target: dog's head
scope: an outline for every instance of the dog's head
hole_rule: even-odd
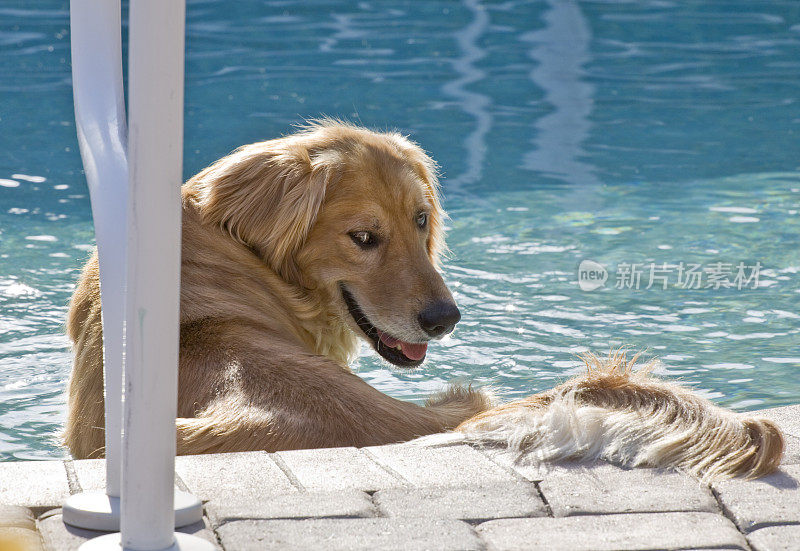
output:
[[[397,366],[415,367],[424,361],[429,340],[449,334],[461,316],[436,267],[443,244],[442,213],[434,162],[416,145],[397,133],[380,133],[326,120],[293,136],[244,146],[191,179],[203,220],[224,227],[233,238],[247,246],[287,281],[323,296],[353,331],[370,341],[378,354]]]

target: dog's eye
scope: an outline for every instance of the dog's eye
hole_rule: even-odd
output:
[[[370,248],[378,244],[378,240],[376,236],[370,232],[366,231],[357,231],[349,234],[352,240],[358,245],[363,248]]]
[[[423,229],[427,226],[428,218],[428,214],[425,212],[421,212],[417,215],[416,220],[416,222],[419,228]]]

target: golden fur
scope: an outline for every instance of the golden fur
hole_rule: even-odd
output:
[[[623,462],[683,468],[698,473],[761,475],[778,465],[782,448],[781,433],[769,422],[739,419],[675,385],[633,374],[618,357],[608,369],[596,367],[589,374],[543,394],[493,409],[487,392],[455,386],[431,398],[424,407],[391,398],[375,390],[346,367],[356,351],[358,337],[367,338],[359,324],[363,316],[385,332],[416,347],[431,339],[420,328],[418,315],[429,303],[452,304],[452,298],[436,268],[444,243],[435,164],[419,147],[397,133],[379,133],[332,121],[322,121],[294,135],[244,146],[191,178],[182,188],[183,206],[179,382],[177,437],[180,454],[372,445],[404,441],[460,427],[458,436],[480,442],[501,442],[521,452],[538,448],[543,459],[589,456],[591,450],[614,448],[614,433],[632,443],[622,455],[604,454]],[[84,269],[70,306],[67,331],[74,344],[75,359],[69,386],[66,442],[75,458],[100,457],[104,446],[102,343],[97,256],[93,257]],[[548,435],[559,432],[540,420],[566,407],[576,415],[589,406],[596,414],[594,440],[582,443],[580,434],[570,434],[560,452],[544,453]],[[361,247],[353,235],[366,233],[377,238],[377,246]],[[343,294],[345,288],[362,311],[358,320]],[[660,426],[667,438],[646,440]],[[628,433],[618,426],[612,431],[609,422],[628,423]],[[427,213],[427,224],[420,226],[419,213]]]
[[[484,392],[456,387],[431,398],[425,407],[397,400],[376,391],[346,367],[356,350],[358,328],[343,302],[339,285],[344,281],[372,320],[409,342],[428,340],[415,326],[418,309],[431,300],[453,300],[435,266],[444,241],[435,164],[421,149],[398,133],[379,133],[328,121],[287,137],[244,146],[196,175],[182,189],[183,205],[178,432],[178,453],[185,454],[263,449],[267,450],[390,443],[449,429],[490,406]],[[69,387],[66,442],[75,458],[92,457],[103,454],[104,424],[100,301],[97,256],[88,262],[73,297],[68,320],[68,333],[74,343],[75,359]],[[380,235],[385,243],[374,251],[361,251],[347,233],[365,229]],[[413,223],[419,211],[429,213],[425,232]]]
[[[676,384],[657,379],[649,374],[655,362],[636,368],[637,355],[630,361],[621,350],[601,359],[591,354],[584,356],[587,372],[549,391],[478,414],[455,429],[464,436],[464,440],[483,445],[498,446],[515,454],[518,462],[549,462],[561,460],[582,460],[605,459],[624,466],[668,467],[683,471],[705,480],[721,479],[736,476],[755,478],[772,472],[779,466],[784,448],[784,439],[778,427],[769,420],[734,414]]]

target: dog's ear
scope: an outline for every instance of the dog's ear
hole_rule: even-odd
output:
[[[325,153],[311,158],[307,148],[300,143],[279,139],[245,146],[207,168],[189,181],[188,185],[193,188],[200,214],[204,222],[219,225],[235,239],[257,252],[267,264],[288,281],[302,284],[295,261],[295,256],[307,237],[322,205],[328,184],[337,165]]]

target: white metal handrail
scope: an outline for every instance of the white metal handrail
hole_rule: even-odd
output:
[[[121,468],[120,453],[124,312],[126,268],[126,227],[128,178],[127,137],[122,70],[121,17],[120,1],[71,0],[70,13],[73,88],[76,127],[84,169],[90,193],[100,267],[104,358],[105,413],[106,493],[113,498],[119,498]],[[73,509],[67,504],[64,517],[70,520]],[[114,529],[104,526],[97,529]]]
[[[185,0],[131,0],[129,16],[129,116],[126,130],[122,76],[120,0],[70,0],[74,97],[78,137],[92,203],[101,279],[106,429],[106,493],[74,495],[64,503],[64,521],[77,526],[122,532],[89,540],[81,549],[115,549],[146,550],[177,549],[207,550],[215,547],[203,539],[175,533],[173,527],[201,520],[202,504],[190,494],[174,491],[175,421],[177,409],[177,366],[178,358],[182,151]]]

